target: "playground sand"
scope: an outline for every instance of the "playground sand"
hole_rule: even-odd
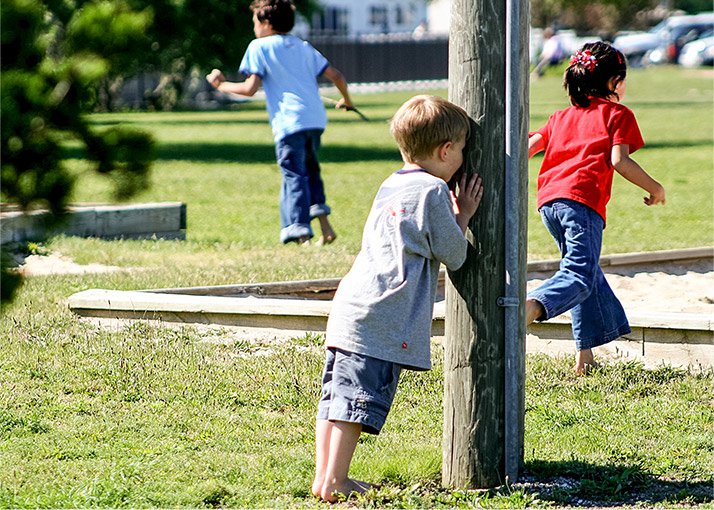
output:
[[[663,263],[642,265],[626,268],[605,268],[606,278],[615,293],[629,312],[707,313],[714,314],[714,265],[711,260],[702,260],[689,263]],[[528,276],[527,290],[534,289],[551,274],[535,273]]]

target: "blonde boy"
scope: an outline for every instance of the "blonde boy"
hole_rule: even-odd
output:
[[[463,163],[463,151],[469,131],[469,118],[462,109],[440,97],[420,95],[408,100],[396,113],[391,122],[391,132],[398,144],[405,165],[386,179],[378,191],[364,229],[362,247],[350,271],[341,282],[334,299],[326,334],[327,353],[316,423],[316,472],[311,493],[326,501],[335,502],[340,494],[362,493],[370,488],[370,484],[348,478],[349,468],[361,431],[378,435],[390,409],[402,369],[430,370],[430,331],[440,263],[452,270],[459,268],[465,260],[467,244],[464,234],[470,219],[479,207],[483,191],[480,176],[461,177],[458,196],[452,195],[447,185]]]

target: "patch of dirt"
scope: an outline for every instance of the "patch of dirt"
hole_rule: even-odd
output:
[[[121,271],[126,269],[117,266],[113,266],[98,264],[93,264],[81,265],[74,262],[73,260],[58,253],[52,253],[47,255],[30,255],[21,260],[19,265],[15,270],[20,274],[24,276],[36,276],[59,275],[76,274],[101,273]]]
[[[519,489],[536,496],[540,500],[553,502],[554,508],[618,508],[653,508],[656,504],[661,508],[694,508],[703,506],[707,509],[714,500],[714,489],[710,482],[696,482],[670,481],[648,475],[641,474],[634,479],[617,486],[608,497],[593,494],[593,490],[583,491],[583,479],[566,476],[562,476],[546,479],[526,475],[521,477],[518,483],[512,484],[512,488]],[[606,481],[599,480],[595,485],[607,485]],[[593,480],[588,481],[593,484]]]

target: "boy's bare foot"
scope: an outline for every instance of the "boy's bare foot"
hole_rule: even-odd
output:
[[[320,496],[324,501],[332,503],[339,501],[342,497],[348,498],[352,495],[357,494],[362,494],[375,487],[371,484],[366,482],[348,478],[343,484],[333,483],[335,484],[324,483],[320,492]]]
[[[320,236],[320,237],[316,243],[317,246],[321,246],[325,245],[330,244],[335,240],[337,236],[333,233],[332,235],[328,236]]]
[[[584,349],[576,352],[576,362],[574,368],[576,375],[581,376],[586,375],[594,368],[598,366],[594,361],[594,357],[591,349]]]
[[[545,311],[542,304],[534,299],[526,299],[526,325],[532,324],[533,322],[537,320],[544,315]]]
[[[316,476],[312,484],[311,488],[311,492],[315,497],[320,498],[321,498],[321,491],[323,483],[323,479]]]

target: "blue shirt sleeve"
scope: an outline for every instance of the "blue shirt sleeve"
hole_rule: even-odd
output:
[[[314,73],[316,77],[321,75],[329,66],[329,62],[318,50],[311,46],[308,42],[305,41],[302,43],[306,45],[306,50],[308,47],[311,55],[311,62]]]
[[[249,45],[244,55],[239,68],[239,71],[243,74],[247,76],[255,74],[263,79],[265,76],[266,67],[264,58],[255,39]]]

